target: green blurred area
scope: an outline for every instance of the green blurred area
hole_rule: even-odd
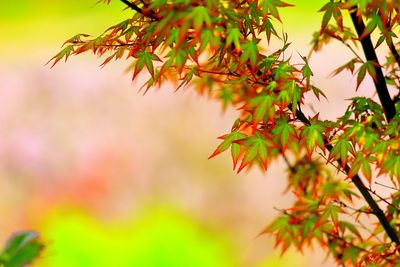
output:
[[[4,1],[0,10],[0,31],[2,32],[0,46],[0,56],[8,56],[22,54],[22,48],[26,51],[52,49],[57,48],[67,39],[78,33],[87,33],[95,36],[100,34],[111,25],[118,23],[128,17],[134,11],[130,10],[123,11],[125,7],[120,1],[114,0],[108,5],[101,3],[97,3],[96,0],[66,1],[32,0],[22,0],[17,2],[9,1]],[[308,1],[293,0],[288,2],[296,6],[282,9],[281,14],[285,31],[292,32],[300,31],[304,28],[309,28],[318,29],[320,17],[317,12],[326,1],[322,0]],[[311,36],[304,36],[310,40]]]
[[[49,245],[45,253],[35,266],[42,267],[52,266],[63,267],[86,267],[90,266],[97,267],[122,266],[149,267],[232,267],[241,266],[236,249],[226,233],[217,232],[180,211],[175,207],[169,207],[157,205],[153,205],[140,210],[134,219],[119,221],[101,222],[82,210],[70,208],[62,208],[55,210],[53,214],[49,214],[42,230],[42,235],[48,238]],[[275,255],[256,265],[255,267],[267,267],[282,266],[299,267],[304,266],[302,259],[290,253],[282,259],[277,252]]]
[[[229,241],[217,233],[214,233],[191,218],[173,208],[151,206],[142,210],[134,220],[127,220],[116,222],[101,223],[83,211],[67,209],[63,212],[59,211],[51,216],[43,230],[42,234],[51,238],[52,245],[48,248],[47,255],[42,263],[38,262],[38,266],[55,266],[60,267],[115,266],[160,267],[185,266],[198,267],[207,266],[212,267],[237,266],[237,259],[234,254],[232,246]]]
[[[128,16],[132,11],[126,9],[125,14],[120,11],[126,7],[119,1],[113,0],[108,6],[102,3],[98,3],[94,0],[68,1],[30,0],[22,0],[17,2],[9,1],[4,1],[0,10],[0,27],[4,41],[10,40],[15,45],[15,41],[25,41],[25,43],[18,43],[17,46],[22,47],[26,47],[27,42],[31,43],[32,41],[36,44],[38,40],[41,46],[43,46],[43,42],[59,40],[60,37],[64,37],[79,32],[98,34],[111,24],[116,23]],[[317,17],[317,12],[326,1],[322,0],[308,1],[293,0],[288,2],[296,6],[286,8],[281,10],[283,21],[289,25],[285,27],[313,26],[314,22],[310,19]],[[0,45],[8,45],[3,41]]]
[[[78,33],[86,33],[96,35],[100,34],[108,27],[119,22],[132,13],[127,10],[123,12],[124,6],[118,1],[112,1],[108,6],[102,3],[96,4],[95,0],[67,1],[25,0],[16,2],[12,1],[3,1],[0,11],[0,29],[1,33],[0,52],[0,56],[24,56],[24,53],[39,50],[59,49],[60,45],[67,39]]]

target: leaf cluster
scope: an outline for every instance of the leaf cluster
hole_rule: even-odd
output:
[[[349,49],[354,56],[332,72],[332,76],[347,71],[356,76],[355,92],[365,79],[372,78],[381,103],[376,102],[372,96],[354,97],[348,100],[349,105],[343,115],[335,120],[323,120],[317,113],[309,117],[301,111],[307,97],[325,97],[324,92],[313,83],[313,73],[307,57],[301,57],[300,63],[287,56],[291,47],[286,33],[278,33],[277,28],[281,20],[278,10],[292,5],[280,0],[250,0],[242,1],[206,0],[202,1],[184,0],[153,0],[149,1],[121,1],[134,11],[129,18],[109,28],[100,36],[93,38],[85,34],[79,34],[66,41],[65,48],[52,59],[53,64],[72,55],[90,52],[105,59],[102,66],[113,60],[128,59],[131,63],[132,78],[136,80],[139,74],[147,75],[148,79],[144,84],[145,92],[168,81],[175,82],[177,89],[190,85],[201,94],[206,94],[221,102],[224,108],[235,106],[239,114],[230,131],[220,137],[221,142],[209,158],[230,150],[234,169],[238,172],[257,164],[264,171],[276,158],[283,157],[288,167],[288,191],[295,193],[296,200],[290,208],[280,210],[281,215],[262,233],[272,233],[283,252],[291,245],[302,251],[307,246],[321,246],[342,266],[395,266],[400,263],[399,219],[400,161],[400,108],[399,93],[395,97],[388,92],[400,92],[400,57],[396,48],[396,30],[400,22],[400,1],[354,0],[330,0],[319,10],[322,14],[321,25],[312,38],[311,46],[314,53],[333,41],[342,43],[344,49]],[[374,188],[381,174],[390,177],[392,185],[386,187],[396,191],[388,197],[381,197]],[[384,46],[387,50],[386,60],[381,65],[374,50]],[[268,48],[271,41],[280,44],[280,49],[272,51]],[[363,221],[370,221],[372,216],[378,223],[365,226]],[[346,15],[352,19],[353,25],[346,25]],[[359,207],[363,198],[367,205]],[[358,53],[361,48],[365,57]]]

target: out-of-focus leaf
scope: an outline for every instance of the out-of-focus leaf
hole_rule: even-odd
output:
[[[20,231],[22,232],[15,233],[7,242],[0,256],[0,266],[9,267],[20,267],[25,266],[30,263],[39,256],[44,246],[39,239],[38,233],[33,231]]]

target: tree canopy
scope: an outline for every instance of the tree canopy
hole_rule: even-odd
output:
[[[356,0],[330,0],[320,8],[323,15],[321,23],[312,37],[312,52],[316,52],[334,40],[341,42],[344,49],[349,49],[355,57],[332,72],[334,76],[346,70],[356,76],[355,91],[368,75],[372,78],[379,101],[370,96],[352,97],[345,112],[335,120],[326,120],[318,114],[304,114],[305,97],[325,97],[323,91],[314,84],[312,71],[307,56],[301,55],[301,62],[295,62],[289,55],[290,37],[278,27],[282,22],[278,10],[286,7],[295,8],[292,4],[279,0],[205,0],[201,1],[185,0],[121,0],[131,12],[121,23],[111,26],[100,36],[93,38],[86,34],[79,34],[67,40],[64,48],[51,60],[53,65],[63,59],[86,52],[91,52],[104,59],[102,66],[113,60],[128,59],[131,63],[132,80],[141,75],[148,78],[141,90],[146,92],[169,81],[175,82],[178,88],[190,85],[202,95],[208,95],[220,101],[224,108],[231,106],[237,107],[240,113],[230,132],[220,137],[221,143],[209,158],[230,150],[234,169],[238,172],[256,165],[265,170],[279,157],[283,157],[288,167],[288,188],[297,198],[291,207],[279,209],[279,215],[262,233],[272,233],[283,253],[290,245],[304,251],[304,247],[321,246],[342,266],[396,266],[400,264],[399,215],[400,144],[399,137],[400,56],[397,50],[396,34],[400,21],[400,1]],[[384,187],[390,192],[383,197],[375,191],[376,186]],[[391,184],[384,184],[379,181],[381,174],[390,177]],[[383,61],[377,57],[377,48],[385,50],[386,56]],[[272,42],[281,46],[273,53],[267,49]],[[349,18],[350,24],[346,25],[344,18]],[[112,0],[102,0],[107,4]]]

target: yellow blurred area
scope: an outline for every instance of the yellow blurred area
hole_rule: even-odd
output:
[[[68,267],[135,266],[142,267],[195,266],[214,267],[233,266],[256,267],[288,266],[292,267],[330,265],[322,262],[324,256],[316,247],[316,252],[308,251],[303,255],[296,251],[289,251],[282,259],[274,248],[273,237],[257,236],[278,214],[272,207],[288,207],[294,196],[282,194],[286,184],[286,175],[280,162],[276,162],[265,175],[255,170],[239,175],[233,173],[228,153],[212,160],[206,160],[219,142],[214,138],[228,132],[237,114],[233,108],[222,115],[220,104],[201,98],[188,88],[174,93],[172,86],[149,92],[145,97],[137,93],[141,82],[131,84],[130,75],[124,74],[125,62],[120,62],[99,70],[100,61],[92,56],[82,56],[52,69],[43,65],[57,52],[64,41],[77,33],[101,34],[106,28],[125,19],[133,12],[124,9],[123,4],[115,0],[108,6],[101,4],[95,5],[96,0],[69,1],[23,0],[17,2],[3,1],[0,11],[0,100],[0,210],[3,219],[0,223],[0,238],[2,242],[12,232],[20,229],[31,228],[38,230],[47,244],[46,253],[33,265],[43,267]],[[325,1],[291,1],[300,8],[282,11],[282,21],[288,20],[287,30],[298,50],[292,52],[307,53],[312,31],[317,30],[320,17],[316,12]],[[329,73],[325,61],[312,63],[323,73]]]

